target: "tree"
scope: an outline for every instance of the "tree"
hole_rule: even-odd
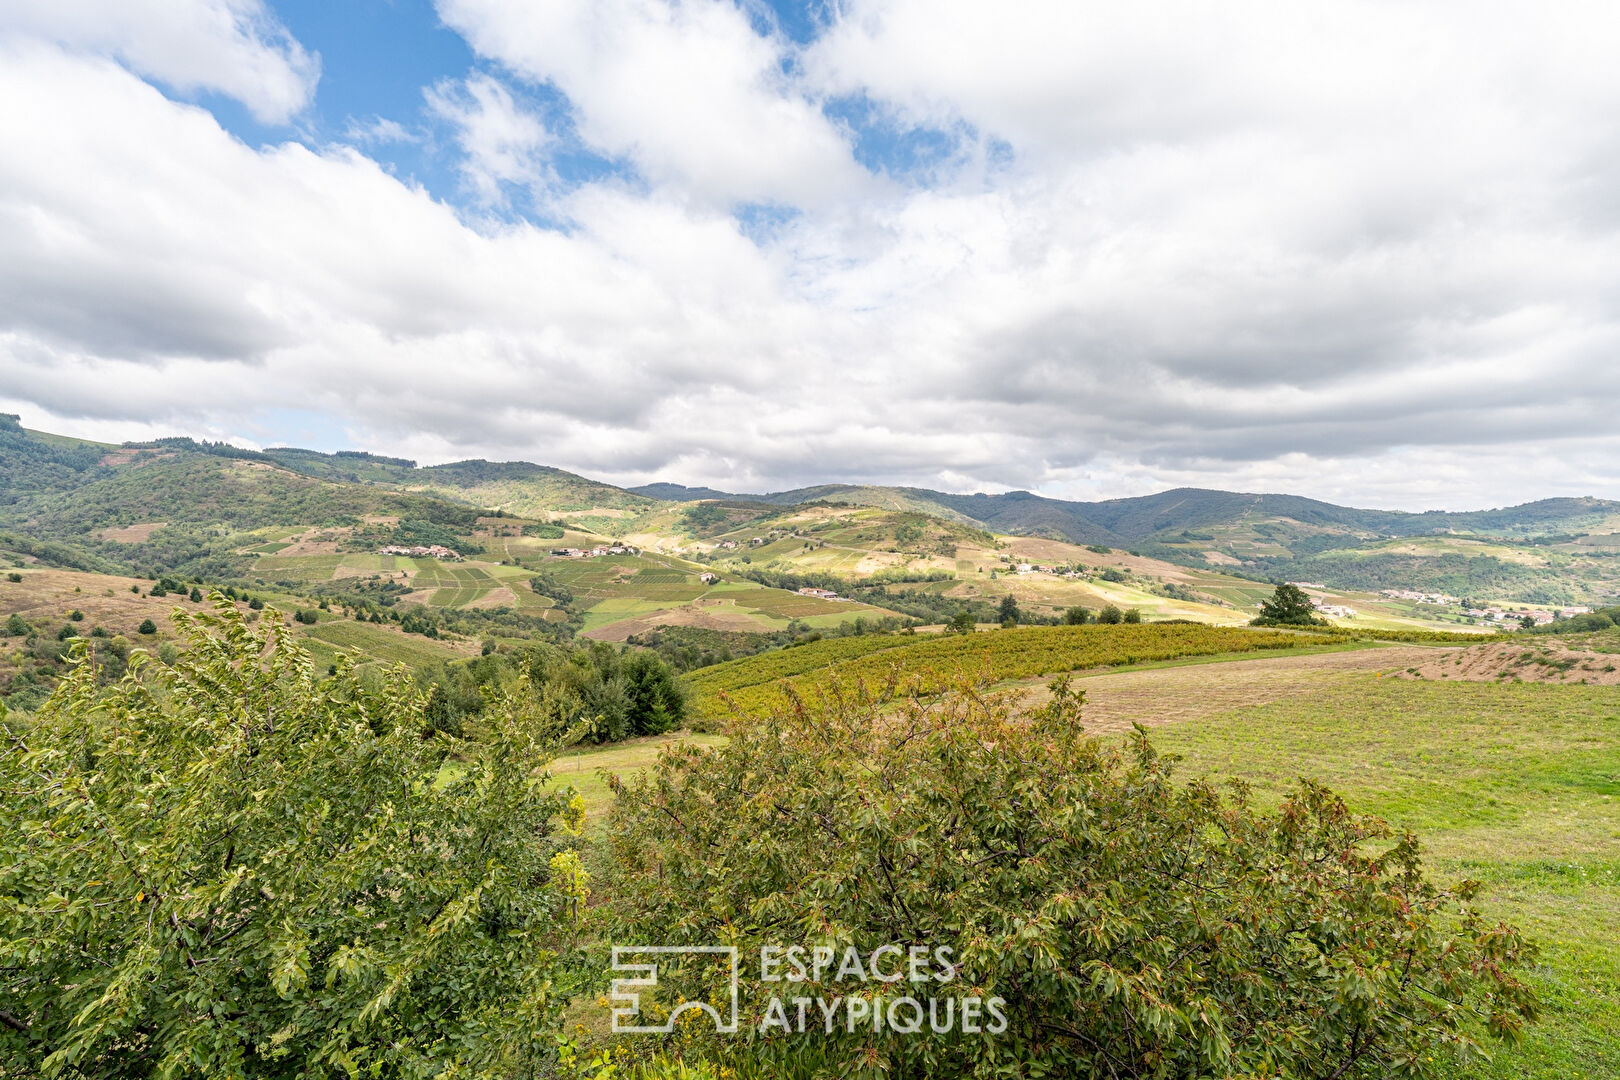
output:
[[[567,894],[551,869],[573,844],[553,826],[568,795],[534,782],[560,732],[539,721],[527,699],[502,697],[485,716],[492,738],[480,744],[421,738],[423,699],[402,669],[370,689],[345,656],[334,679],[319,681],[288,627],[268,624],[257,632],[222,598],[212,613],[176,617],[189,648],[169,668],[135,659],[125,680],[102,689],[83,645],[75,646],[74,667],[31,723],[0,718],[0,784],[8,811],[0,820],[0,962],[0,1075],[97,1077],[500,1076],[547,1074],[563,973],[550,958],[570,941]]]
[[[1103,607],[1098,614],[1098,623],[1112,625],[1123,622],[1123,613],[1118,606],[1110,604]]]
[[[157,633],[157,626],[151,618],[146,618],[139,624],[137,632],[142,635],[151,635]]]
[[[1252,621],[1252,625],[1316,625],[1322,622],[1315,614],[1313,606],[1308,595],[1296,585],[1286,583],[1277,585],[1272,597],[1262,603],[1259,616]]]
[[[1015,624],[1020,620],[1020,611],[1017,599],[1009,593],[1001,598],[998,609],[998,619],[1004,624],[1011,622]]]
[[[974,616],[968,608],[964,607],[958,610],[951,618],[947,626],[950,631],[965,634],[970,634],[974,632],[976,624]]]
[[[1142,622],[1142,614],[1140,609],[1134,607],[1124,611],[1122,617],[1123,622],[1129,624],[1138,624]]]
[[[193,586],[189,594],[189,600],[195,603],[200,603],[203,599],[203,595],[199,587]]]
[[[1521,617],[1519,621],[1522,629],[1530,630],[1534,628],[1536,624],[1534,618],[1528,614]]]
[[[1301,780],[1274,811],[1250,803],[1246,789],[1178,779],[1141,730],[1125,745],[1083,734],[1080,695],[1060,678],[1047,705],[1020,711],[1016,698],[967,683],[923,701],[901,687],[829,685],[733,729],[727,745],[667,752],[649,774],[621,786],[610,823],[609,910],[616,940],[693,944],[725,941],[756,957],[759,946],[847,945],[866,957],[880,946],[949,948],[960,967],[954,986],[881,991],[936,996],[973,993],[1004,998],[1005,1030],[993,1036],[910,1036],[870,1025],[775,1044],[789,1066],[795,1044],[828,1060],[863,1061],[874,1075],[956,1078],[1026,1074],[1116,1077],[1306,1076],[1347,1080],[1457,1076],[1480,1056],[1483,1033],[1512,1039],[1536,1012],[1536,997],[1518,977],[1534,954],[1514,927],[1489,923],[1474,906],[1474,882],[1443,889],[1425,878],[1417,838],[1352,812],[1331,791]],[[758,1025],[770,997],[785,992],[744,963],[743,1025]],[[710,992],[709,979],[659,967],[660,989],[689,998]],[[692,1045],[692,1055],[729,1059],[773,1050],[720,1040]],[[786,993],[871,993],[873,987],[826,981]]]
[[[1089,608],[1077,605],[1067,608],[1064,613],[1064,621],[1066,625],[1083,625],[1091,621],[1092,614]]]

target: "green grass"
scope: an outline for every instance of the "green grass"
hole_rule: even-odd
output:
[[[1254,785],[1258,798],[1274,801],[1301,774],[1333,785],[1356,808],[1419,832],[1436,876],[1485,882],[1484,909],[1522,926],[1544,949],[1534,979],[1547,1010],[1520,1050],[1503,1050],[1483,1077],[1559,1079],[1620,1076],[1620,688],[1528,684],[1427,683],[1356,676],[1317,694],[1156,730],[1154,740],[1159,749],[1185,755],[1183,773],[1242,778]]]
[[[367,656],[390,664],[398,662],[414,667],[463,656],[459,651],[430,639],[393,632],[372,624],[343,620],[320,623],[307,631],[305,637],[339,649],[357,649]]]
[[[652,766],[662,748],[675,742],[687,742],[711,747],[725,741],[722,735],[675,733],[668,735],[633,739],[604,746],[579,746],[557,757],[549,768],[555,783],[574,786],[586,803],[588,824],[599,826],[614,798],[602,773],[616,774],[627,780]]]

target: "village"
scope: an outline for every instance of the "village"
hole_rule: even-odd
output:
[[[639,549],[631,546],[619,544],[614,544],[607,546],[599,546],[589,549],[585,549],[569,547],[552,549],[549,554],[554,557],[565,558],[592,558],[621,555],[639,555]]]
[[[462,557],[457,551],[444,546],[435,544],[433,545],[387,545],[378,549],[376,554],[424,558],[429,557],[442,560],[461,561]]]

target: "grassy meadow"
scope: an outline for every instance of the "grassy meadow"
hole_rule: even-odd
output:
[[[1487,886],[1480,905],[1525,929],[1544,950],[1534,980],[1547,1011],[1520,1049],[1501,1053],[1484,1076],[1565,1080],[1620,1076],[1620,689],[1612,687],[1426,682],[1359,675],[1304,696],[1161,728],[1154,733],[1156,746],[1183,756],[1186,774],[1241,778],[1263,799],[1275,799],[1301,774],[1336,788],[1352,807],[1413,829],[1425,843],[1433,873],[1442,878],[1473,878]]]

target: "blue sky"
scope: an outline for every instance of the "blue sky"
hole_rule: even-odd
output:
[[[1,12],[0,108],[0,407],[38,428],[113,440],[169,435],[372,450],[422,460],[529,459],[624,483],[666,480],[749,491],[842,480],[1102,498],[1188,486],[1292,492],[1358,505],[1464,509],[1560,494],[1620,494],[1620,304],[1619,9],[1605,0],[1509,0],[1487,21],[1461,0],[1121,4],[1099,0],[811,0],[8,0]]]
[[[267,0],[266,7],[293,38],[319,59],[320,77],[308,106],[284,122],[263,122],[229,96],[208,92],[176,95],[209,108],[225,129],[253,146],[297,140],[316,148],[335,142],[355,144],[406,182],[422,186],[439,200],[486,215],[493,213],[550,227],[564,227],[518,185],[503,184],[505,200],[497,207],[487,206],[468,189],[452,122],[430,107],[429,88],[457,84],[480,74],[499,80],[521,109],[543,118],[556,141],[547,151],[547,163],[564,189],[605,179],[635,184],[640,181],[633,161],[597,152],[573,131],[568,99],[549,83],[515,74],[499,63],[477,56],[464,37],[446,26],[432,0]],[[830,96],[820,107],[824,115],[848,131],[853,157],[870,171],[921,187],[948,174],[962,144],[976,137],[969,124],[948,128],[904,122],[862,93]],[[756,32],[779,38],[796,48],[809,46],[830,23],[825,2],[793,3],[786,0],[754,0],[743,8]],[[768,235],[771,225],[793,215],[791,206],[739,203],[732,212],[751,235]],[[383,124],[397,125],[398,139],[381,134]],[[1000,142],[993,150],[1005,160],[1011,148]],[[789,54],[782,65],[790,70],[796,61]]]

